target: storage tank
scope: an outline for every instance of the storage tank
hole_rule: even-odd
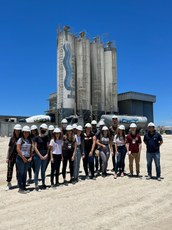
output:
[[[117,93],[117,72],[116,53],[116,48],[112,47],[112,43],[111,42],[107,42],[107,46],[104,50],[105,68],[105,109],[106,113],[111,113],[118,112],[118,108]]]
[[[148,123],[147,117],[143,116],[134,116],[120,115],[116,115],[118,120],[119,125],[122,124],[125,126],[126,130],[128,130],[131,123],[133,123],[137,124],[137,128],[140,129],[144,129],[144,131],[147,127],[147,123]],[[103,120],[107,126],[110,126],[112,124],[112,120],[113,114],[107,115],[105,114],[101,116],[101,120]]]
[[[98,119],[105,110],[105,97],[104,78],[104,45],[100,42],[99,38],[96,37],[91,45],[91,97],[92,111],[95,116],[96,119]]]
[[[75,105],[75,37],[74,35],[69,33],[69,27],[65,25],[64,30],[58,31],[57,50],[57,102],[57,107],[60,119],[74,113]]]
[[[82,32],[81,31],[80,36],[77,40],[76,38],[76,55],[77,71],[76,69],[77,74],[76,87],[77,101],[76,99],[77,105],[77,112],[85,117],[85,119],[89,119],[86,117],[90,116],[91,97],[90,84],[91,84],[90,79],[90,41],[86,38],[85,33],[86,32]]]

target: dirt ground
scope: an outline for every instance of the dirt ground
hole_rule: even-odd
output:
[[[0,230],[15,229],[53,229],[62,230],[60,229],[79,230],[85,229],[94,230],[108,230],[112,229],[123,230],[142,230],[147,229],[152,230],[156,229],[165,230],[172,230],[172,136],[163,136],[164,140],[164,144],[161,148],[162,181],[153,180],[146,180],[146,169],[145,148],[144,143],[141,156],[141,173],[142,177],[138,178],[130,178],[127,176],[114,180],[111,172],[112,166],[111,158],[109,161],[109,176],[105,178],[99,177],[95,180],[83,180],[74,185],[64,186],[59,186],[56,190],[51,188],[40,192],[32,191],[28,194],[19,194],[16,186],[15,173],[12,183],[14,187],[10,191],[5,191],[6,183],[6,165],[5,161],[9,138],[0,138]],[[50,164],[47,171],[46,183],[50,186]],[[126,171],[128,174],[128,157],[126,157]],[[81,176],[84,175],[81,161]],[[33,189],[35,184],[31,184],[29,188]],[[155,168],[153,163],[153,173],[155,176]],[[60,175],[60,180],[62,183],[62,178]]]

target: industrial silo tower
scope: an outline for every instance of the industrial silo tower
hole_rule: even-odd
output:
[[[104,45],[101,43],[99,38],[97,37],[95,37],[93,43],[91,43],[91,96],[92,112],[95,117],[95,119],[99,119],[102,113],[103,114],[105,110],[105,87],[104,68]]]
[[[68,26],[64,26],[64,28],[59,30],[58,32],[57,47],[57,101],[58,119],[59,121],[64,117],[74,114],[75,106],[75,80],[76,82],[75,75],[75,36],[69,32],[70,27]]]
[[[107,42],[107,45],[105,49],[104,50],[104,57],[105,75],[105,112],[108,113],[116,113],[118,112],[118,108],[117,91],[117,71],[116,52],[116,48],[112,46],[112,44],[111,42]]]
[[[85,32],[80,32],[80,37],[76,39],[76,62],[77,66],[76,71],[77,75],[76,84],[76,96],[77,110],[78,114],[82,115],[84,118],[84,120],[88,120],[90,116],[91,98],[90,83],[90,42],[86,37]]]

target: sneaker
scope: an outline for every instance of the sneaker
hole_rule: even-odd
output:
[[[60,185],[59,181],[58,183],[55,184],[56,187],[59,187]]]
[[[133,173],[129,173],[128,175],[129,177],[133,177]]]
[[[23,189],[19,189],[18,192],[22,194],[28,194],[26,193],[28,192]]]
[[[6,187],[5,190],[6,191],[8,191],[12,186],[13,185],[9,182],[8,182]]]
[[[24,191],[27,193],[30,193],[30,190],[25,188],[24,187]]]
[[[146,179],[149,180],[151,179],[151,176],[149,174]]]
[[[46,190],[47,187],[44,183],[42,186],[42,190]]]
[[[115,172],[114,176],[114,179],[117,179],[117,174]]]
[[[89,180],[91,178],[88,176],[86,176],[86,179]]]
[[[67,180],[64,180],[63,184],[66,186],[68,186],[68,184]]]
[[[161,178],[159,177],[156,179],[159,181],[161,181]]]
[[[124,177],[124,173],[122,171],[121,176],[122,177]]]
[[[38,187],[40,186],[35,186],[35,191],[40,192],[42,190]]]

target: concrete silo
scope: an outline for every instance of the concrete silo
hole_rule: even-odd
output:
[[[69,32],[70,27],[66,26],[63,28],[65,29],[58,32],[57,51],[57,107],[59,120],[74,113],[75,107],[75,36]]]
[[[99,119],[102,113],[103,114],[105,110],[105,97],[104,78],[104,45],[101,43],[100,42],[99,38],[94,38],[94,42],[91,45],[91,95],[92,99],[91,97],[92,111],[94,116],[95,114],[95,119]]]
[[[105,72],[105,112],[108,113],[114,113],[118,112],[117,92],[117,73],[116,54],[116,48],[112,47],[112,43],[108,41],[107,46],[104,50],[104,54]]]
[[[81,32],[80,35],[81,36],[77,39],[76,40],[76,59],[77,67],[76,71],[77,75],[76,86],[76,94],[77,112],[84,117],[84,120],[88,120],[90,115],[91,100],[90,81],[90,42],[85,36],[85,32]]]

